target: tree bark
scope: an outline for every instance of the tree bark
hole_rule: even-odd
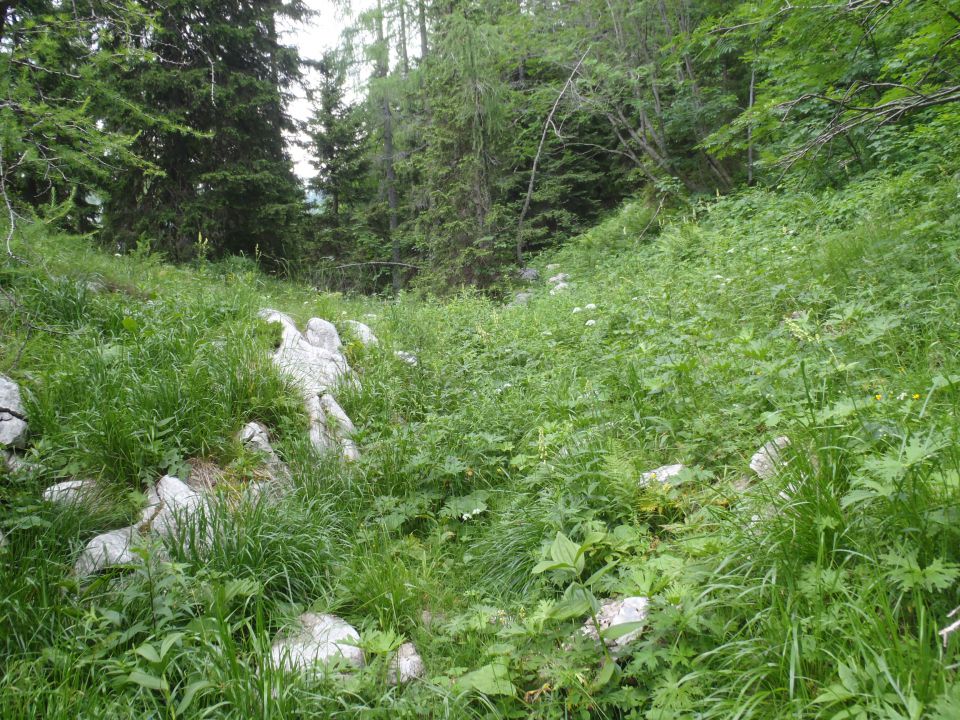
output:
[[[385,175],[389,212],[389,231],[392,262],[400,264],[400,254],[399,237],[397,232],[398,222],[398,201],[394,163],[394,144],[391,109],[388,95],[383,87],[382,112],[383,122],[384,156]],[[389,70],[388,48],[385,41],[382,0],[378,0],[377,26],[376,28],[379,50],[376,73],[377,77],[382,80],[386,80]],[[401,265],[394,264],[392,275],[392,289],[397,294],[401,287]]]

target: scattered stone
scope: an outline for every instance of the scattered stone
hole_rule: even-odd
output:
[[[306,328],[305,337],[308,342],[313,345],[335,354],[340,352],[342,347],[342,343],[337,330],[335,326],[328,321],[318,318],[311,318],[308,322]]]
[[[416,679],[424,677],[426,669],[422,659],[413,643],[408,642],[401,645],[391,662],[388,672],[387,680],[390,685],[404,684]]]
[[[559,269],[560,265],[556,263],[551,263],[546,266],[546,270],[551,271]]]
[[[590,327],[596,325],[596,320],[592,319],[586,321],[585,326]]]
[[[73,479],[54,484],[43,491],[43,499],[47,502],[64,505],[84,504],[96,498],[98,487],[96,481],[89,479]]]
[[[569,274],[565,273],[559,273],[549,278],[548,282],[555,285],[562,283],[566,283],[570,278]]]
[[[241,443],[249,449],[261,455],[264,459],[264,467],[270,479],[275,482],[282,483],[288,483],[292,477],[289,467],[277,455],[270,442],[267,428],[260,423],[253,421],[246,424],[241,430],[238,437]],[[261,493],[257,491],[256,495],[258,498]]]
[[[524,281],[529,282],[534,282],[540,279],[540,274],[538,270],[534,268],[524,268],[519,271],[519,278]]]
[[[582,308],[578,306],[573,308],[572,312],[573,314],[577,314],[583,312],[583,308]]]
[[[763,480],[769,480],[775,477],[783,464],[782,451],[791,444],[789,438],[782,436],[767,443],[752,456],[749,467]]]
[[[330,394],[341,381],[349,380],[358,385],[341,350],[342,345],[335,327],[327,321],[314,317],[308,322],[306,337],[300,333],[290,317],[276,311],[265,309],[259,315],[269,322],[279,322],[282,326],[282,339],[280,347],[274,353],[273,360],[280,372],[297,382],[303,391],[304,402],[310,419],[310,438],[315,447],[323,451],[334,450],[339,446],[344,457],[355,460],[359,453],[350,436],[354,426]],[[328,427],[328,414],[333,416],[333,427]]]
[[[0,446],[5,446],[9,448],[21,448],[25,445],[28,433],[28,427],[25,410],[23,406],[19,386],[14,382],[5,376],[0,375]]]
[[[620,600],[610,599],[603,601],[597,614],[598,628],[594,623],[593,618],[588,619],[581,629],[581,634],[599,641],[600,634],[610,628],[629,623],[645,622],[647,618],[650,604],[648,597],[636,596],[624,598]],[[645,628],[638,628],[617,638],[605,640],[606,646],[615,652],[621,650],[638,638]]]
[[[212,529],[209,524],[207,499],[201,494],[184,483],[179,478],[167,475],[158,480],[153,487],[149,489],[147,507],[143,510],[139,527],[141,532],[151,532],[164,539],[181,541],[188,547],[198,540],[201,547],[206,547],[212,540]]]
[[[341,658],[349,665],[359,668],[364,666],[364,653],[358,646],[360,638],[357,630],[336,615],[305,613],[298,618],[299,627],[293,634],[275,639],[271,649],[271,666],[277,670],[291,672],[317,671],[336,658]]]
[[[333,344],[334,337],[325,326],[314,323],[310,341],[301,334],[289,316],[270,310],[263,310],[259,315],[269,322],[279,322],[282,327],[282,342],[273,355],[273,361],[281,372],[299,384],[304,392],[319,395],[332,389],[349,375],[350,371],[346,360],[338,349],[330,350],[319,343]],[[339,335],[334,339],[339,343]]]
[[[12,451],[8,452],[0,449],[0,459],[10,473],[16,473],[29,469],[31,464],[26,461],[19,455]]]
[[[653,470],[641,473],[640,486],[644,487],[656,481],[664,484],[681,473],[686,467],[682,464],[672,464],[659,467]]]
[[[394,355],[401,360],[409,365],[416,366],[420,363],[416,355],[412,353],[400,350],[396,350],[398,351],[394,351]]]
[[[534,293],[526,291],[516,293],[513,301],[507,305],[510,307],[515,307],[525,305],[534,297]]]
[[[595,310],[597,309],[597,305],[593,303],[588,303],[590,304],[585,305],[585,309],[589,311],[590,310]]]
[[[362,344],[367,347],[379,345],[379,340],[368,325],[354,320],[348,320],[344,322],[351,330],[355,338]]]
[[[570,288],[569,284],[565,282],[558,282],[550,291],[550,295],[556,295]]]
[[[133,553],[131,547],[140,540],[140,536],[136,527],[132,526],[100,534],[90,540],[75,562],[74,573],[79,578],[84,578],[112,566],[137,564],[141,558]]]

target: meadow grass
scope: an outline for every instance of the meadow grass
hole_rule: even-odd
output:
[[[572,289],[551,297],[543,285],[527,305],[513,307],[470,290],[446,299],[345,297],[262,276],[243,258],[176,268],[145,252],[119,258],[92,250],[85,240],[31,230],[17,250],[30,264],[5,261],[0,270],[7,305],[0,326],[0,370],[22,383],[33,432],[29,471],[0,475],[0,525],[9,540],[0,557],[0,717],[675,718],[952,718],[960,714],[956,646],[936,634],[960,599],[960,454],[957,450],[960,242],[957,177],[933,166],[866,178],[837,191],[753,190],[660,213],[634,202],[548,259],[571,275]],[[234,436],[249,419],[265,423],[294,475],[294,490],[276,503],[215,509],[213,546],[174,551],[170,560],[107,573],[82,587],[69,574],[86,539],[135,518],[147,482],[202,458],[242,478],[252,462]],[[345,333],[346,352],[362,383],[338,396],[357,426],[362,459],[348,466],[315,455],[306,439],[307,421],[296,392],[269,365],[276,332],[255,317],[262,306],[283,310],[298,318],[361,319],[376,329],[381,345],[366,348]],[[336,612],[361,629],[370,667],[349,677],[279,677],[265,662],[272,638],[306,609]],[[615,667],[590,642],[569,642],[585,613],[573,614],[576,599],[641,594],[651,597],[650,625]],[[385,684],[383,641],[398,636],[415,641],[428,667],[427,680],[396,689]],[[39,500],[44,486],[66,477],[96,477],[108,491],[96,508],[57,508]],[[533,571],[559,532],[587,550],[581,574]],[[747,461],[761,444],[781,434],[792,438],[782,473],[767,482],[752,477]],[[679,461],[689,469],[667,485],[638,483],[641,472]],[[417,353],[416,367],[394,356],[393,349]]]

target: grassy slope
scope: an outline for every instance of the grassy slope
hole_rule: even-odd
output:
[[[0,286],[17,297],[22,311],[4,311],[0,365],[27,388],[38,470],[0,478],[0,524],[10,535],[0,563],[0,717],[468,717],[957,717],[960,699],[954,680],[957,640],[941,651],[936,631],[958,598],[960,463],[957,440],[960,238],[957,178],[930,170],[869,179],[823,195],[755,190],[674,215],[653,238],[647,208],[630,206],[553,258],[576,286],[558,297],[541,290],[527,307],[507,308],[472,293],[447,301],[345,299],[262,278],[241,261],[179,270],[142,257],[105,257],[68,238],[34,238],[34,265],[0,265]],[[281,503],[229,518],[209,557],[113,575],[78,593],[67,571],[84,540],[134,514],[143,482],[199,456],[214,459],[241,481],[254,463],[230,438],[248,418],[267,422],[297,477],[298,492]],[[253,318],[263,305],[334,320],[374,313],[381,349],[347,348],[364,388],[341,396],[358,429],[364,459],[348,469],[310,455],[298,401],[265,360],[273,333]],[[283,682],[258,669],[273,633],[305,607],[338,612],[363,629],[370,657],[397,632],[416,641],[432,680],[400,691],[385,688],[380,663],[349,682]],[[588,546],[580,579],[593,595],[649,594],[654,604],[651,626],[616,673],[587,645],[560,649],[582,616],[565,620],[586,592],[561,571],[532,572],[558,531]],[[113,499],[95,511],[59,510],[39,503],[39,494],[51,480],[71,475],[102,477]],[[776,482],[735,490],[756,447],[780,433],[794,439],[789,470]],[[639,488],[640,471],[679,461],[691,469],[669,487]],[[394,358],[392,349],[413,350],[422,360],[415,369]],[[90,279],[105,280],[110,292],[90,293]],[[68,334],[28,330],[28,322]]]

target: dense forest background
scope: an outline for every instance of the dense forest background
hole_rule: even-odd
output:
[[[156,251],[178,260],[239,254],[329,288],[381,291],[415,287],[438,291],[467,284],[489,287],[524,265],[527,258],[583,230],[627,197],[640,197],[657,209],[754,183],[838,185],[881,166],[912,162],[921,151],[956,152],[958,132],[960,6],[948,0],[717,1],[713,0],[488,0],[381,0],[357,16],[339,48],[317,62],[305,63],[277,29],[287,22],[331,22],[311,15],[299,0],[122,2],[33,0],[0,3],[0,190],[11,237],[37,221],[96,236],[115,253]],[[291,94],[310,68],[314,114],[308,128],[298,127],[287,112]],[[307,136],[317,175],[306,187],[293,173],[287,142]]]

